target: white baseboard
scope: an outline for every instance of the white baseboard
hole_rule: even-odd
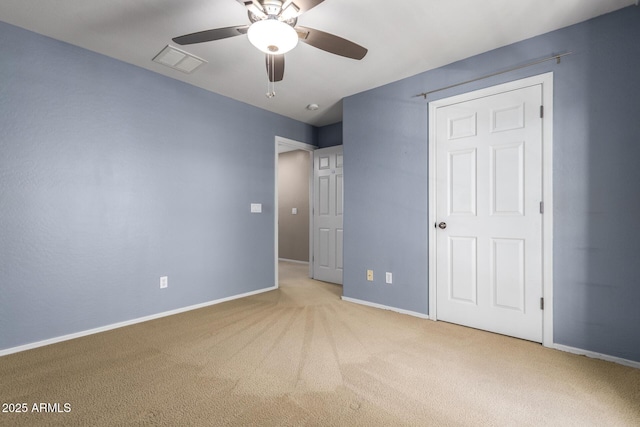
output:
[[[557,350],[567,352],[592,358],[607,361],[634,368],[640,369],[640,362],[630,360],[586,350],[558,344],[554,344],[550,347]],[[388,310],[425,319],[429,319],[429,316],[424,314],[392,307],[370,302],[342,296],[342,300],[349,302],[376,308]]]
[[[383,305],[366,301],[361,300],[342,296],[341,299],[345,301],[353,303],[367,306],[375,308],[387,310],[396,312],[402,314],[404,314],[423,319],[429,319],[428,315],[412,311],[397,308]]]
[[[590,351],[572,347],[559,344],[554,344],[552,348],[562,351],[585,356],[592,358],[603,360],[635,368],[640,369],[640,362],[633,361],[617,357]]]
[[[61,342],[90,335],[132,325],[185,312],[202,308],[266,292],[276,290],[277,286],[266,288],[220,299],[190,306],[177,309],[156,314],[121,322],[96,328],[66,335],[45,340],[27,344],[11,348],[0,350],[0,357]]]
[[[279,258],[279,261],[294,263],[303,264],[308,265],[309,263],[308,261],[304,261],[288,259],[284,258]]]

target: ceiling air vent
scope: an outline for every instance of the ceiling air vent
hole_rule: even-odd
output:
[[[206,61],[189,53],[169,45],[167,45],[164,49],[153,58],[153,61],[167,66],[185,73],[191,73],[204,63],[206,63]]]

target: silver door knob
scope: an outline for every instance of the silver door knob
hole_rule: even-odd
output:
[[[446,229],[447,225],[445,222],[440,222],[438,225],[439,228],[442,229]]]

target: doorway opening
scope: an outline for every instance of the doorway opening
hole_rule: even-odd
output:
[[[313,278],[313,265],[311,261],[313,254],[312,212],[313,200],[313,152],[317,147],[312,145],[281,137],[275,136],[275,167],[274,192],[275,196],[274,205],[274,256],[275,286],[278,286],[279,274],[279,262],[281,258],[290,261],[297,261],[303,263],[305,257],[308,264],[308,276]],[[295,183],[299,191],[303,186],[308,190],[306,200],[301,200],[299,196],[292,206],[290,199],[285,209],[280,210],[281,201],[281,183],[279,179],[281,170],[280,165],[280,154],[286,154],[294,162],[288,162],[287,165],[295,168],[296,160],[299,164],[301,159],[305,159],[308,166],[306,176],[303,181]],[[283,242],[283,254],[281,254],[281,221],[288,221],[282,227],[286,232],[295,234],[287,236],[291,239]],[[307,224],[306,231],[309,241],[306,249],[300,246],[299,241],[306,241],[305,236],[300,236],[304,231],[300,230],[300,224]],[[287,192],[290,196],[295,198],[296,188],[291,188],[291,192],[287,187]],[[296,239],[295,235],[302,238]],[[292,240],[299,240],[297,243]]]

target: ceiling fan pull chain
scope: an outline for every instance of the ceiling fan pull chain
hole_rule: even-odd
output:
[[[269,72],[267,74],[267,90],[266,97],[270,99],[275,97],[275,82],[271,81],[270,75],[271,76],[275,75],[275,61],[273,55],[267,55],[267,67]]]

